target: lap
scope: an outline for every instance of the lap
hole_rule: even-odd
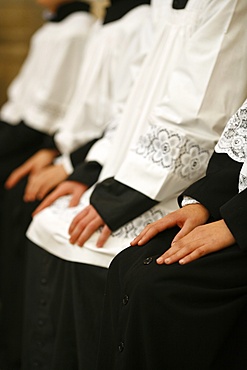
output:
[[[117,256],[110,267],[107,288],[105,315],[103,322],[103,342],[99,358],[106,363],[109,369],[163,369],[164,361],[170,370],[181,368],[192,370],[201,369],[209,370],[218,369],[220,364],[231,370],[238,364],[240,370],[246,369],[247,360],[244,347],[246,331],[241,329],[247,327],[246,309],[247,305],[247,273],[246,268],[247,254],[242,252],[237,245],[199,259],[187,265],[182,266],[177,263],[172,265],[158,265],[155,261],[169,246],[178,229],[171,229],[158,235],[142,247],[130,247]],[[118,342],[122,338],[125,348],[121,353],[117,350]],[[111,343],[106,339],[107,333],[111,333],[110,337]],[[118,302],[123,302],[121,308]]]
[[[53,369],[67,368],[72,370],[85,368],[93,369],[98,342],[99,331],[107,270],[99,267],[65,261],[49,253],[30,242],[28,252],[29,257],[26,290],[26,316],[24,354],[24,367],[31,370],[38,358],[41,367],[46,366]],[[47,344],[43,347],[38,344],[42,342]]]

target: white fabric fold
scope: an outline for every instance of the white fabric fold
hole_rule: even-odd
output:
[[[75,215],[87,206],[93,189],[89,189],[82,197],[79,205],[73,209],[67,208],[68,200],[63,198],[36,216],[28,229],[28,237],[43,248],[63,259],[107,267],[115,255],[128,246],[130,241],[149,223],[158,219],[177,208],[177,195],[189,185],[204,175],[210,155],[224,128],[225,124],[246,98],[247,84],[246,68],[247,56],[246,42],[247,36],[247,0],[225,0],[220,2],[216,0],[189,0],[186,9],[177,11],[171,8],[172,0],[153,0],[152,7],[158,21],[155,25],[155,42],[144,63],[132,90],[118,125],[110,155],[101,173],[100,180],[114,176],[117,180],[158,201],[156,206],[124,225],[110,236],[103,248],[96,248],[96,242],[100,231],[95,232],[82,248],[70,246],[68,235],[68,228]]]
[[[131,87],[138,71],[150,47],[152,28],[150,9],[150,5],[142,5],[132,10],[119,20],[110,23],[103,26],[100,31],[92,35],[87,44],[84,61],[78,77],[78,82],[72,100],[70,107],[59,125],[59,129],[55,136],[55,142],[62,153],[69,153],[91,140],[102,135],[107,125],[116,115],[120,114],[127,98]]]
[[[87,38],[96,19],[87,12],[77,12],[70,15],[62,21],[57,23],[49,22],[43,25],[34,35],[31,40],[30,49],[29,53],[19,73],[10,86],[8,90],[8,100],[3,106],[0,113],[1,119],[11,124],[17,124],[23,119],[26,124],[35,129],[53,135],[58,127],[60,121],[69,105],[83,58],[83,53]]]

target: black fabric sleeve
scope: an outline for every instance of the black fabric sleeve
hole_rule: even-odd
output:
[[[58,151],[59,152],[58,148],[57,148],[54,140],[54,136],[49,136],[47,134],[43,141],[42,146],[43,149],[53,149]]]
[[[97,181],[102,168],[102,167],[98,162],[94,161],[89,161],[91,162],[83,162],[75,167],[74,171],[68,178],[68,180],[75,181],[82,183],[88,186],[89,187],[93,185]]]
[[[153,200],[141,193],[119,182],[113,178],[109,178],[98,184],[97,184],[90,198],[90,202],[113,232],[128,222],[137,217],[158,203],[157,201]]]
[[[214,153],[209,163],[206,176],[196,182],[186,189],[180,196],[178,200],[180,205],[183,197],[185,195],[189,196],[197,200],[207,208],[211,215],[216,220],[221,219],[220,207],[221,207],[238,193],[238,184],[239,174],[242,164],[233,160],[226,154],[222,154]]]
[[[247,250],[247,197],[247,188],[239,194],[238,190],[239,174],[243,163],[240,163],[233,160],[226,154],[220,154],[214,153],[209,164],[206,176],[185,190],[179,198],[179,202],[181,202],[183,195],[187,195],[197,200],[205,206],[213,217],[209,220],[212,221],[223,219],[234,236],[240,248],[244,250]]]
[[[174,9],[178,9],[178,10],[182,9],[186,9],[185,8],[187,4],[188,0],[173,0],[172,6]]]
[[[90,149],[93,145],[98,139],[99,138],[92,140],[88,142],[70,154],[70,159],[74,168],[79,164],[84,161],[85,158]]]
[[[37,147],[41,147],[44,140],[47,135],[30,127],[26,125],[24,121],[22,121],[16,125],[7,124],[9,123],[0,120],[0,157],[4,157],[10,155],[18,155],[18,153],[23,151],[23,147],[26,151],[33,146]]]
[[[221,217],[223,218],[236,240],[241,249],[247,251],[247,188],[245,190],[237,194],[220,208]]]

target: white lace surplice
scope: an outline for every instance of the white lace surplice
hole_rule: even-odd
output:
[[[129,245],[130,240],[142,230],[146,224],[152,222],[177,208],[177,196],[193,182],[204,175],[208,160],[221,134],[226,123],[245,98],[247,82],[245,75],[247,51],[245,47],[247,31],[245,26],[247,17],[247,0],[203,1],[190,0],[186,9],[176,12],[170,6],[170,0],[156,0],[160,20],[153,46],[145,61],[132,90],[115,134],[111,151],[100,175],[100,181],[114,176],[116,180],[160,202],[155,206],[132,220],[111,234],[103,248],[97,248],[96,243],[101,230],[96,231],[82,248],[69,243],[68,228],[74,216],[88,205],[92,189],[88,190],[82,197],[79,205],[73,209],[67,208],[63,198],[38,214],[30,225],[27,236],[36,244],[62,259],[105,267],[108,267],[114,256]],[[238,80],[238,87],[233,95],[229,86],[234,86]],[[234,65],[230,56],[236,55],[236,61]],[[164,8],[164,15],[161,11],[159,4]],[[241,37],[235,37],[236,33],[241,33]],[[231,69],[231,73],[225,73]]]
[[[238,162],[244,162],[240,173],[239,180],[239,192],[243,191],[247,186],[247,98],[239,109],[231,118],[228,122],[224,130],[220,139],[215,148],[216,153],[226,153],[229,157]]]

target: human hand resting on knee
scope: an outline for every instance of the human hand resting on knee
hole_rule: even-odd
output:
[[[223,220],[217,221],[209,224],[205,224],[209,217],[209,213],[203,205],[199,204],[192,204],[184,207],[147,226],[131,243],[131,245],[143,245],[160,232],[172,227],[177,226],[181,228],[180,232],[175,237],[172,242],[171,247],[161,256],[157,260],[157,264],[171,264],[178,261],[181,264],[186,264],[205,255],[227,247],[235,243],[234,237]]]
[[[38,213],[45,208],[49,206],[62,196],[71,195],[70,204],[69,202],[69,207],[74,207],[78,205],[80,199],[83,194],[88,188],[88,186],[76,181],[64,181],[58,185],[55,190],[50,193],[41,203],[35,210],[33,213],[33,217],[34,216]]]
[[[40,171],[30,175],[24,192],[24,201],[31,202],[37,200],[41,200],[54,188],[68,177],[68,175],[64,168],[62,164],[54,164],[44,168]]]
[[[179,239],[187,234],[197,226],[205,224],[209,217],[209,212],[201,203],[197,203],[188,205],[182,208],[170,213],[164,217],[146,226],[143,230],[131,243],[132,246],[137,245],[141,245],[145,244],[156,235],[161,232],[169,228],[177,226],[181,229],[174,239],[174,241]]]
[[[20,166],[13,171],[12,172],[6,181],[5,184],[6,189],[10,189],[14,187],[21,179],[28,175],[33,174],[38,172],[45,167],[51,164],[56,156],[59,154],[57,150],[53,149],[43,149],[41,150],[40,150],[31,157]]]
[[[79,213],[73,220],[69,228],[70,240],[70,244],[76,244],[81,247],[92,235],[96,231],[103,226],[101,233],[97,242],[97,247],[102,247],[110,235],[111,231],[104,221],[93,206],[89,205]]]
[[[179,262],[181,264],[185,264],[193,261],[207,254],[218,251],[225,248],[230,246],[236,242],[234,237],[227,226],[224,220],[222,220],[199,226],[196,227],[190,232],[185,236],[176,240],[173,240],[170,249],[165,252],[162,256],[157,259],[157,264],[171,264],[175,262]]]

